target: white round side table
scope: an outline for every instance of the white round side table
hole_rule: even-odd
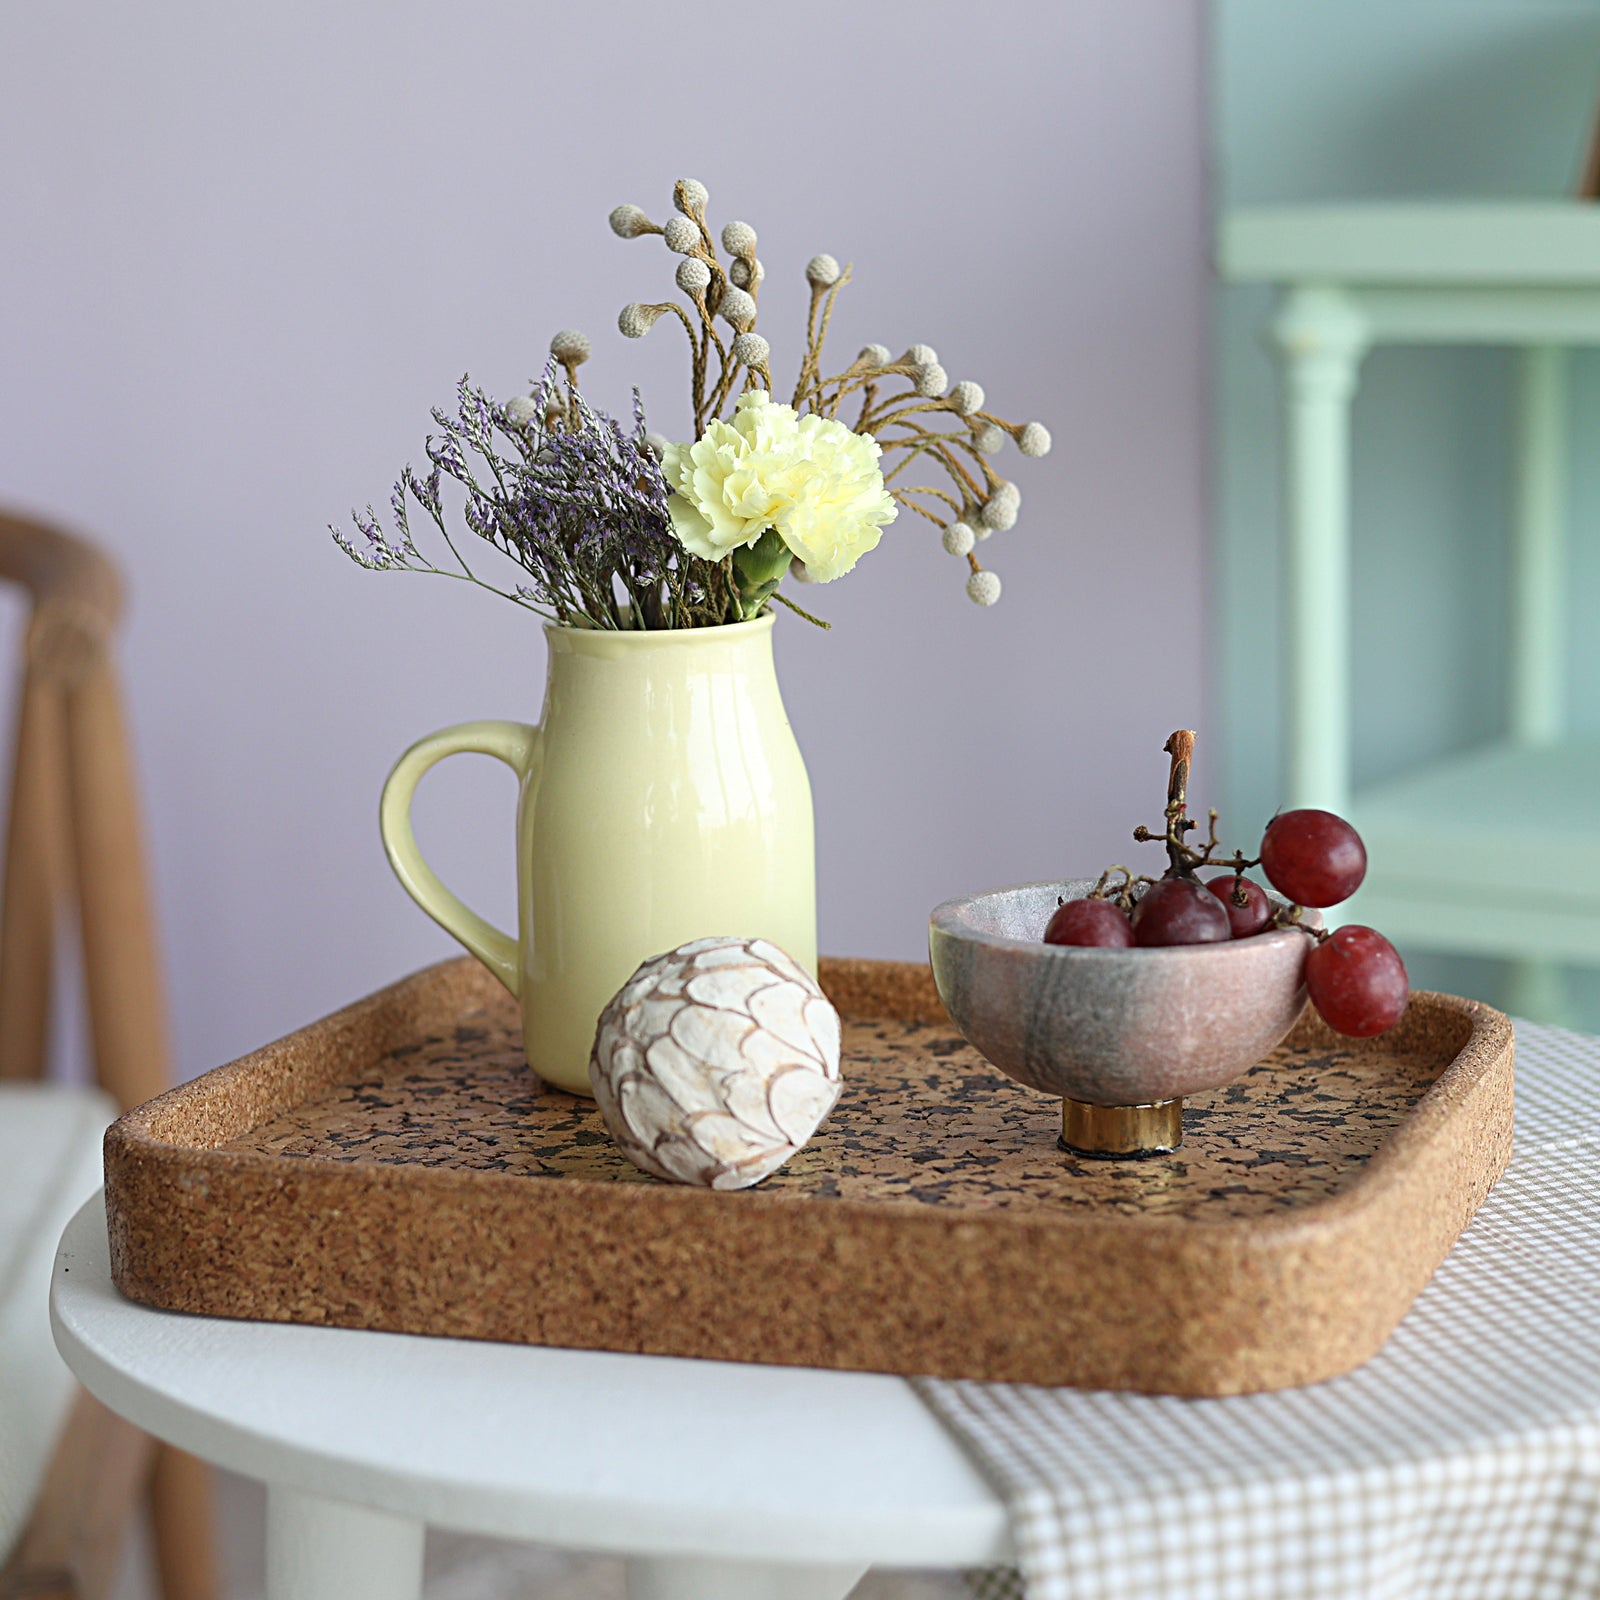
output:
[[[55,1341],[68,1365],[99,1400],[157,1437],[268,1486],[268,1600],[416,1600],[426,1525],[626,1556],[631,1600],[840,1600],[870,1565],[962,1567],[1012,1559],[1004,1505],[906,1383],[888,1376],[484,1343],[307,1326],[232,1321],[156,1311],[124,1299],[112,1285],[102,1200],[96,1197],[68,1225],[57,1256],[51,1301]]]

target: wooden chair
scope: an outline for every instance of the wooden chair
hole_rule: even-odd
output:
[[[19,585],[30,596],[0,912],[0,1080],[38,1080],[46,1068],[57,935],[76,909],[95,1079],[122,1109],[145,1101],[169,1086],[170,1054],[133,777],[111,647],[121,605],[121,585],[115,567],[93,547],[54,528],[0,513],[0,580]],[[148,1498],[160,1583],[167,1600],[213,1600],[217,1587],[212,1557],[209,1471],[199,1462],[148,1438],[79,1391],[34,1504],[10,1553],[0,1549],[0,1596],[95,1600],[114,1580],[122,1536],[140,1497]]]

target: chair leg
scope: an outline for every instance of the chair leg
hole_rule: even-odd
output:
[[[160,1587],[164,1600],[217,1600],[220,1586],[216,1569],[211,1469],[198,1459],[165,1444],[159,1447],[150,1483],[151,1522]]]
[[[66,826],[67,802],[64,700],[58,684],[30,669],[25,676],[18,709],[13,777],[3,887],[0,893],[0,1078],[37,1079],[45,1072],[57,912],[66,892],[70,850]]]
[[[128,1524],[148,1477],[153,1441],[84,1392],[80,1391],[16,1550],[0,1572],[0,1600],[57,1600],[103,1600],[114,1579]]]
[[[67,739],[80,900],[84,970],[98,1082],[127,1110],[168,1088],[171,1057],[132,763],[126,740],[120,698],[109,660],[101,653],[75,683],[68,701]]]

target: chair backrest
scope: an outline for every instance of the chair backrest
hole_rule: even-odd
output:
[[[41,523],[0,512],[0,580],[22,586],[29,598],[0,908],[0,1079],[40,1077],[46,1069],[58,933],[72,920],[78,925],[96,1079],[125,1109],[157,1094],[171,1081],[169,1039],[133,773],[111,648],[122,605],[122,583],[110,559],[81,539]]]

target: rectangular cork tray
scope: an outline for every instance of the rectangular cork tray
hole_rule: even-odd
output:
[[[214,1315],[717,1359],[1201,1395],[1249,1392],[1317,1381],[1359,1365],[1383,1344],[1505,1167],[1512,1143],[1513,1039],[1507,1018],[1471,1001],[1419,993],[1399,1027],[1375,1042],[1339,1039],[1308,1014],[1276,1053],[1233,1084],[1188,1101],[1184,1147],[1168,1159],[1087,1161],[1057,1148],[1060,1105],[1004,1079],[955,1033],[924,966],[825,960],[821,980],[844,1016],[844,1094],[811,1145],[756,1190],[724,1194],[669,1185],[638,1173],[614,1149],[592,1103],[545,1087],[524,1064],[515,1004],[476,962],[465,957],[427,970],[125,1115],[106,1134],[106,1198],[115,1282],[126,1296],[161,1308]]]

